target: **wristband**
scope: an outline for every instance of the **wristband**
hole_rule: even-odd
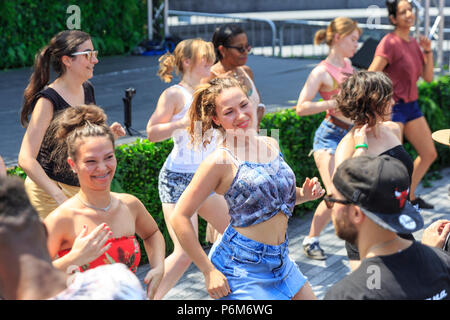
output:
[[[427,54],[431,53],[433,51],[431,50],[427,51],[425,50],[424,49],[424,53]]]
[[[360,148],[364,148],[368,150],[368,145],[364,143],[360,144],[355,145],[354,149],[356,150],[356,149]]]

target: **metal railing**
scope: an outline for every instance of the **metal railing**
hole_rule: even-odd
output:
[[[329,21],[286,20],[274,22],[268,19],[240,16],[236,14],[218,14],[186,11],[168,10],[166,33],[175,34],[181,38],[199,37],[210,42],[214,32],[218,26],[227,23],[235,23],[240,24],[247,34],[250,43],[253,47],[251,54],[282,57],[322,57],[328,55],[329,49],[326,44],[314,45],[314,36],[317,30],[325,28],[329,25]],[[435,34],[432,47],[439,58],[435,67],[441,70],[443,65],[442,58],[444,53],[450,56],[450,28],[443,28],[439,30],[439,35]],[[379,41],[386,34],[393,30],[393,26],[384,24],[370,24],[358,23],[359,28],[363,29],[363,34],[360,40],[361,45],[369,36]],[[420,27],[420,33],[427,32],[426,28]]]
[[[210,42],[214,32],[218,26],[227,23],[234,23],[241,24],[247,34],[249,42],[257,51],[253,50],[253,54],[259,54],[258,49],[268,46],[271,48],[269,55],[275,56],[275,51],[277,44],[277,28],[274,22],[268,19],[243,17],[238,15],[205,13],[185,11],[168,10],[169,16],[167,20],[168,28],[170,34],[176,33],[180,38],[184,38],[182,34],[189,34],[188,38],[194,35]],[[266,38],[268,32],[271,34],[269,39]],[[267,54],[266,50],[261,54]]]
[[[284,20],[279,27],[279,51],[278,55],[281,57],[313,57],[324,56],[328,54],[329,48],[326,44],[314,45],[314,37],[316,32],[320,29],[327,28],[330,22],[322,21],[290,20]],[[360,41],[364,42],[364,40],[370,37],[380,40],[384,35],[393,30],[393,27],[389,25],[373,24],[364,24],[358,23],[358,27],[363,28],[363,36]]]

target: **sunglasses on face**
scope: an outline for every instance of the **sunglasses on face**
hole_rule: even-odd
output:
[[[345,205],[349,205],[354,203],[352,201],[336,199],[331,197],[332,196],[327,196],[323,198],[328,209],[332,209],[334,205],[334,203],[339,203]]]
[[[250,45],[246,45],[248,46],[239,47],[233,46],[223,46],[226,48],[230,48],[238,50],[241,53],[245,53],[247,51],[249,54],[252,48]]]
[[[86,50],[88,51],[76,52],[71,54],[71,56],[84,55],[86,56],[88,60],[91,60],[94,56],[96,59],[98,55],[98,51],[96,50],[94,51],[90,50]]]

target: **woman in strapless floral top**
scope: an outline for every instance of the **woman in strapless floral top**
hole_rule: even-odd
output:
[[[66,272],[81,271],[101,265],[119,262],[126,265],[135,272],[141,255],[135,237],[135,233],[142,239],[151,267],[144,280],[148,287],[147,292],[149,299],[153,298],[164,273],[165,241],[156,223],[138,198],[128,194],[110,192],[110,187],[117,165],[114,150],[114,138],[110,129],[106,124],[106,116],[102,109],[93,104],[68,108],[55,118],[59,125],[56,135],[59,139],[59,144],[66,143],[68,152],[68,163],[77,176],[80,183],[80,191],[49,214],[44,221],[48,231],[48,251],[55,267]]]

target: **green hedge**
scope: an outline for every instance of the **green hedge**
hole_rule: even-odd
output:
[[[66,11],[69,6],[75,4],[80,8],[81,16],[81,30],[87,32],[92,36],[94,47],[98,49],[100,56],[124,54],[129,52],[141,41],[147,37],[146,25],[147,21],[147,0],[122,0],[118,1],[104,0],[89,1],[85,0],[2,0],[0,4],[0,24],[2,32],[0,39],[0,69],[16,68],[32,65],[37,51],[45,45],[58,32],[67,29],[67,19],[72,15]]]
[[[443,129],[450,128],[450,75],[438,77],[430,83],[422,82],[419,83],[419,103],[421,110],[426,118],[432,132]],[[435,143],[438,154],[438,158],[432,165],[430,169],[432,170],[436,170],[450,165],[450,148],[441,144]],[[405,147],[415,159],[417,154],[409,143],[405,143]]]
[[[173,146],[173,142],[169,140],[157,143],[152,143],[147,140],[139,139],[133,143],[119,146],[115,149],[118,163],[116,174],[112,186],[113,191],[130,193],[138,197],[144,204],[149,212],[155,219],[166,241],[166,250],[168,254],[172,251],[173,245],[166,228],[158,193],[158,177],[159,171]],[[306,177],[319,176],[313,157],[308,155],[312,147],[314,132],[323,120],[324,114],[302,117],[297,116],[293,109],[286,109],[278,112],[266,114],[261,123],[261,129],[267,129],[267,135],[272,136],[277,133],[272,130],[278,130],[279,143],[286,161],[292,168],[296,176],[298,186],[302,183]],[[432,131],[450,127],[450,76],[444,76],[429,84],[423,82],[419,84],[420,97],[420,104],[423,112],[427,119]],[[450,166],[450,151],[448,147],[436,144],[439,156],[433,165],[428,176],[433,175],[431,171]],[[295,208],[294,215],[299,216],[314,209],[318,205],[318,200],[300,205]],[[204,245],[206,223],[200,219],[199,228],[199,239]],[[405,143],[405,147],[413,157],[417,156],[409,143]],[[24,175],[19,168],[10,169],[9,174]],[[144,250],[142,264],[148,261]]]

